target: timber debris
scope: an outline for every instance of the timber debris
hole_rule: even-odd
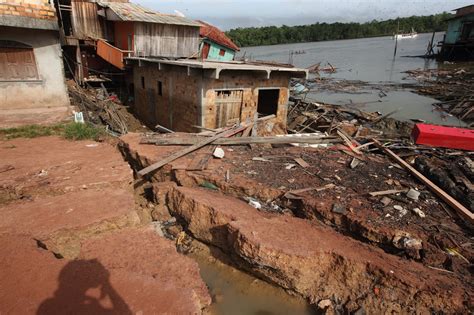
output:
[[[433,104],[436,108],[446,113],[446,115],[452,115],[464,121],[470,126],[474,126],[474,72],[469,68],[447,68],[445,69],[429,69],[425,70],[421,69],[407,71],[408,76],[417,80],[421,85],[415,89],[420,94],[430,96],[440,101],[437,103]]]
[[[68,81],[68,89],[73,105],[76,106],[83,115],[85,121],[98,126],[103,126],[109,134],[116,136],[127,134],[130,128],[135,129],[137,125],[142,126],[133,115],[127,111],[127,110],[115,94],[109,94],[104,86],[97,88],[90,87],[84,88],[72,81]]]

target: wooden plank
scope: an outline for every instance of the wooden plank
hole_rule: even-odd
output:
[[[312,144],[335,143],[341,143],[340,139],[332,137],[279,137],[274,136],[270,137],[250,137],[228,138],[217,139],[214,143],[220,145],[236,145],[259,144],[288,144],[295,143]],[[148,139],[149,138],[142,139],[141,144],[170,145],[196,145],[208,137],[175,137]]]
[[[362,153],[355,147],[354,146],[349,138],[343,133],[342,133],[338,128],[337,133],[344,141],[349,148],[355,153],[361,155]]]
[[[171,162],[196,150],[202,147],[212,143],[216,140],[223,137],[228,137],[233,135],[238,132],[237,130],[243,131],[243,127],[239,127],[234,129],[217,134],[215,136],[204,139],[198,143],[191,146],[185,149],[179,151],[164,159],[145,168],[138,172],[138,176],[143,176],[158,169]]]
[[[378,196],[382,196],[396,194],[404,192],[407,192],[407,190],[387,190],[383,191],[371,192],[368,194],[373,197]]]
[[[209,161],[212,156],[212,154],[217,146],[218,145],[211,145],[206,148],[205,148],[204,152],[199,152],[195,157],[190,163],[186,169],[186,170],[191,171],[198,171],[205,170],[207,167]]]
[[[405,168],[414,176],[429,188],[433,192],[455,210],[456,210],[457,214],[471,224],[474,224],[474,214],[465,207],[455,199],[449,195],[444,191],[423,175],[392,151],[390,149],[386,148],[378,141],[374,139],[373,141],[379,149],[380,149],[393,159],[398,162],[401,166]]]
[[[301,158],[294,158],[294,161],[302,167],[305,168],[311,167],[310,166],[306,161]]]

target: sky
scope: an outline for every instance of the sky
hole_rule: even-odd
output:
[[[333,0],[131,0],[131,1],[164,13],[175,13],[175,9],[190,18],[204,20],[225,30],[238,27],[281,25],[297,25],[310,24],[318,22],[367,22],[375,19],[379,20],[416,15],[428,15],[451,10],[474,3],[474,0]]]

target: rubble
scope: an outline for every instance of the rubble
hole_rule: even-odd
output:
[[[453,115],[466,122],[471,128],[474,124],[474,75],[471,68],[453,68],[447,67],[439,69],[420,69],[407,71],[407,74],[418,81],[422,84],[414,89],[420,94],[430,96],[440,101],[434,104],[434,106],[448,115]]]
[[[224,249],[241,267],[267,279],[284,287],[295,280],[277,280],[261,268],[251,266],[267,266],[269,261],[263,261],[259,253],[235,257],[233,251],[246,243],[227,244],[232,226],[239,226],[241,212],[245,222],[253,222],[251,230],[256,233],[260,215],[267,219],[260,225],[266,228],[266,233],[276,237],[269,231],[269,224],[277,220],[267,216],[299,217],[313,223],[312,228],[323,224],[342,233],[348,243],[352,238],[380,248],[390,255],[397,255],[419,262],[429,269],[438,268],[444,273],[445,252],[438,249],[453,243],[437,233],[426,232],[425,225],[448,226],[459,244],[469,242],[468,236],[446,216],[445,210],[425,188],[414,180],[403,168],[395,167],[386,156],[366,152],[375,148],[372,143],[360,149],[362,154],[358,155],[347,147],[337,143],[326,149],[281,146],[248,148],[244,146],[232,146],[232,150],[226,152],[226,160],[212,160],[203,171],[191,171],[189,166],[204,149],[178,159],[153,174],[152,180],[174,182],[183,187],[198,187],[209,181],[215,187],[214,192],[176,188],[167,189],[168,193],[167,201],[171,211],[197,239]],[[121,147],[126,156],[130,156],[137,170],[182,150],[182,146],[154,145],[144,144],[140,135],[130,134],[122,138]],[[232,209],[232,197],[256,202],[263,207],[259,209],[243,204]],[[225,205],[225,212],[207,209],[204,204],[213,200],[221,200],[216,204]],[[397,141],[394,150],[413,150],[413,146]],[[404,196],[412,188],[421,193],[416,201]],[[430,208],[424,218],[413,209]],[[362,161],[356,168],[349,167],[355,156]],[[401,210],[385,207],[395,199]],[[286,221],[285,225],[294,233],[296,224],[292,221]],[[279,206],[283,211],[270,212],[272,202]],[[442,156],[450,150],[433,150],[434,155]],[[466,264],[457,271],[464,275],[469,275]],[[280,276],[284,266],[270,264],[270,269],[277,268]],[[472,251],[464,246],[462,254],[471,257]],[[194,192],[184,200],[178,192]],[[226,175],[229,170],[233,171],[231,179],[227,180]],[[315,297],[314,304],[328,295]],[[245,234],[241,240],[246,240],[254,236]],[[354,148],[361,147],[352,138]],[[301,164],[294,162],[300,159],[306,162]],[[421,151],[417,154],[425,154],[431,151]],[[238,210],[248,206],[251,210]],[[199,206],[199,200],[203,200],[203,206]],[[363,306],[354,306],[354,311]],[[287,247],[297,248],[296,244]],[[462,286],[470,286],[463,282]]]

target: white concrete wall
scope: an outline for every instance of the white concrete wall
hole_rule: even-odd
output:
[[[61,48],[59,42],[58,33],[54,31],[0,27],[0,40],[11,40],[21,42],[33,47],[39,76],[38,82],[4,82],[0,81],[0,115],[2,110],[35,109],[61,107],[65,107],[69,106],[69,100],[66,88]]]

